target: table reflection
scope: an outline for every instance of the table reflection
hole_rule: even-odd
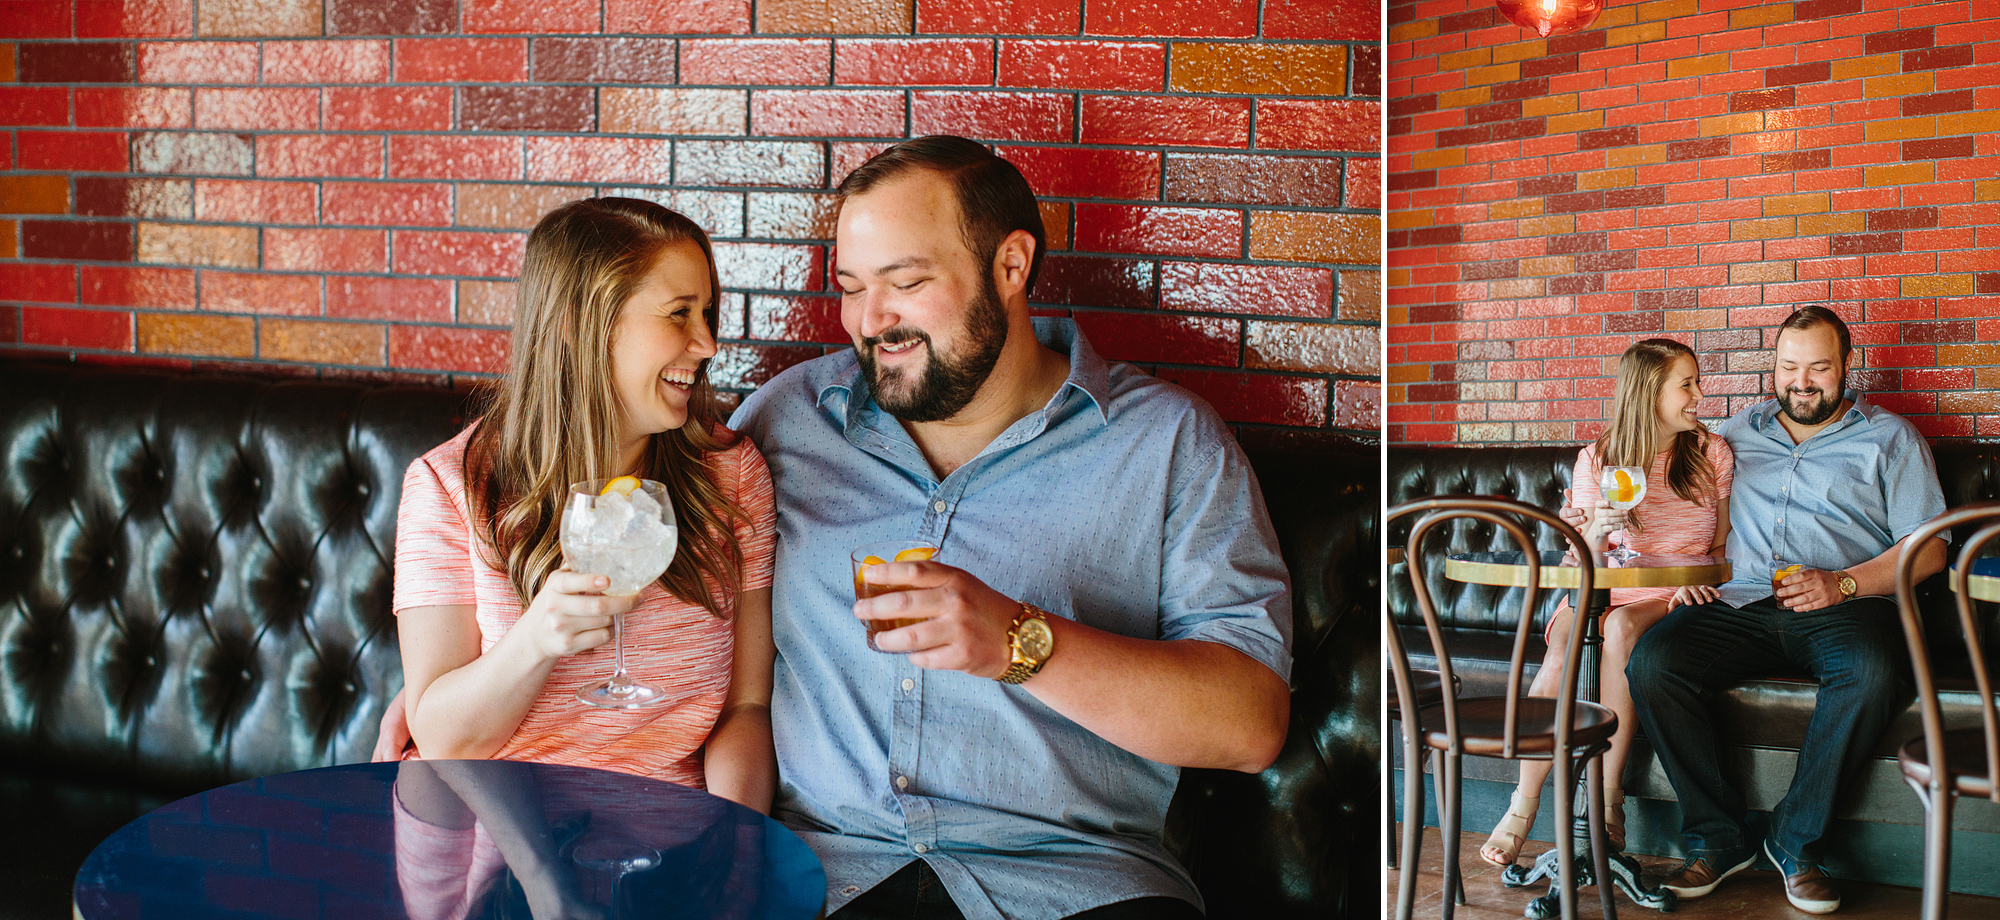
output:
[[[608,771],[501,761],[410,761],[398,764],[353,765],[272,776],[220,788],[168,805],[126,826],[98,847],[78,875],[75,905],[84,920],[151,920],[180,917],[405,918],[412,920],[614,920],[631,917],[748,920],[813,917],[823,902],[825,878],[816,858],[796,836],[757,812],[695,790]]]

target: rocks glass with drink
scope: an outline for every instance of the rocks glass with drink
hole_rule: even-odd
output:
[[[1621,511],[1629,511],[1643,501],[1647,493],[1646,470],[1640,467],[1626,466],[1603,467],[1600,474],[1601,494],[1614,509]],[[1608,558],[1623,562],[1634,558],[1641,554],[1630,547],[1630,533],[1622,526],[1617,532],[1619,539],[1617,548],[1607,553]]]
[[[856,549],[850,555],[857,601],[893,592],[910,590],[915,586],[870,582],[863,579],[863,567],[896,562],[924,561],[933,559],[939,548],[936,544],[924,541],[903,540],[868,543]],[[872,619],[864,621],[867,631],[867,642],[870,648],[879,652],[876,637],[879,632],[922,622],[924,618],[901,618],[897,619]]]
[[[677,523],[672,506],[662,483],[627,476],[614,479],[583,482],[573,485],[560,525],[560,543],[568,566],[575,572],[608,577],[606,596],[634,596],[665,573],[677,547]],[[663,689],[631,680],[627,674],[623,646],[623,612],[613,616],[615,667],[611,677],[577,691],[578,700],[599,708],[634,709],[663,704],[667,699]]]

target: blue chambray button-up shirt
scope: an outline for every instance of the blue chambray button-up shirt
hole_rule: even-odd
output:
[[[1162,826],[1179,770],[1126,752],[1052,711],[1023,689],[960,673],[918,669],[904,656],[871,651],[855,615],[849,552],[861,543],[917,537],[939,543],[938,561],[961,567],[1004,594],[1099,629],[1144,639],[1200,639],[1234,647],[1289,678],[1289,583],[1250,467],[1214,411],[1179,388],[1098,357],[1069,321],[1037,318],[1037,338],[1070,358],[1070,375],[1044,408],[1016,422],[971,461],[940,480],[897,420],[875,406],[851,349],[791,368],[747,398],[730,423],[760,445],[775,480],[779,511],[773,614],[777,652],[772,719],[781,778],[774,814],[801,835],[826,865],[829,914],[917,858],[929,862],[967,918],[1041,920],[1135,897],[1167,895],[1201,904],[1190,878],[1162,846]]]
[[[1840,419],[1796,445],[1779,419],[1776,399],[1756,404],[1726,421],[1718,430],[1735,452],[1735,475],[1730,504],[1731,529],[1727,551],[1733,579],[1719,588],[1720,599],[1736,608],[1773,595],[1771,579],[1777,569],[1790,563],[1828,571],[1842,570],[1877,557],[1946,508],[1928,441],[1905,419],[1868,402],[1851,388],[1842,395],[1854,403]]]

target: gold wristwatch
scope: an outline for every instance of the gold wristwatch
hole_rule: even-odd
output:
[[[1843,602],[1853,598],[1858,590],[1858,585],[1851,575],[1843,569],[1835,573],[1837,577],[1837,586]]]
[[[1008,669],[996,678],[1003,683],[1020,684],[1037,674],[1052,654],[1054,642],[1053,634],[1046,622],[1047,612],[1025,602],[1021,602],[1021,611],[1010,626],[1008,637],[1012,660]]]

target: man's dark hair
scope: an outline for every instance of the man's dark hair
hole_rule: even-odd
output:
[[[918,169],[933,171],[943,177],[953,189],[961,216],[961,231],[969,251],[989,267],[1000,243],[1016,229],[1030,233],[1036,243],[1025,286],[1031,292],[1047,246],[1045,230],[1033,191],[1018,169],[977,142],[951,135],[933,135],[901,142],[874,156],[843,179],[836,190],[841,201],[866,192],[883,183]]]
[[[1852,349],[1850,333],[1846,323],[1829,308],[1819,305],[1807,305],[1797,309],[1781,323],[1777,334],[1781,336],[1785,330],[1803,331],[1822,325],[1830,326],[1836,334],[1843,364],[1847,361]]]

